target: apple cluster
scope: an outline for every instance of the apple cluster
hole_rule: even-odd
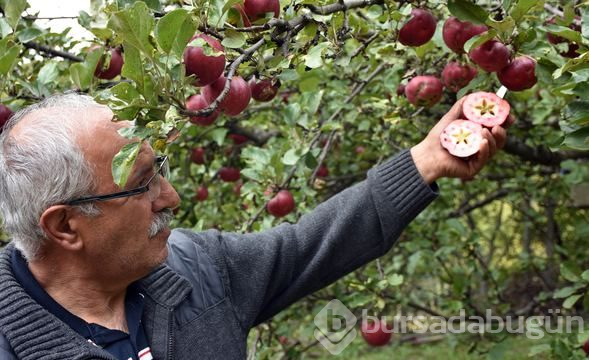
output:
[[[201,87],[200,93],[193,95],[186,100],[186,110],[197,111],[208,108],[221,94],[228,79],[224,75],[226,61],[222,44],[211,36],[204,34],[196,34],[184,52],[183,59],[187,76],[195,76],[194,86]],[[236,116],[243,112],[249,104],[251,99],[264,102],[271,101],[276,95],[280,85],[278,81],[267,79],[257,80],[254,75],[248,83],[240,76],[233,76],[226,96],[209,115],[193,116],[189,119],[193,124],[204,126],[211,125],[218,117],[222,113],[228,116]]]
[[[491,39],[471,49],[468,54],[469,59],[483,71],[496,73],[500,83],[512,91],[519,91],[531,88],[537,81],[535,74],[535,61],[526,55],[513,58],[508,47],[497,39]],[[441,79],[433,75],[422,75],[412,78],[409,82],[398,89],[398,93],[406,96],[409,102],[417,106],[431,107],[442,99],[444,87],[450,91],[457,92],[471,82],[478,73],[477,68],[471,65],[452,61],[445,66],[441,74]],[[420,46],[426,43],[432,38],[435,31],[437,22],[435,18],[429,11],[422,9],[412,9],[411,17],[402,27],[399,32],[399,41],[406,46]],[[464,46],[467,41],[476,36],[488,31],[487,26],[474,24],[468,21],[462,21],[454,17],[449,17],[444,23],[442,30],[443,40],[450,50],[460,55],[465,53]],[[564,39],[552,39],[557,43]]]

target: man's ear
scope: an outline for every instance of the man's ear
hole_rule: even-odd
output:
[[[84,216],[70,206],[64,205],[54,205],[44,211],[40,218],[40,226],[44,231],[50,242],[51,242],[68,250],[75,251],[81,249],[83,245],[82,239],[79,237],[77,226],[79,223],[77,220],[78,216]]]

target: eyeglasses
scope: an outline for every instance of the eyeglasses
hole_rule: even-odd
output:
[[[168,156],[156,156],[154,164],[154,175],[150,177],[145,184],[136,188],[120,192],[117,192],[109,194],[92,196],[86,196],[64,202],[65,205],[77,205],[83,203],[95,201],[106,201],[108,200],[126,197],[142,194],[147,192],[150,200],[153,201],[159,197],[161,190],[160,174],[163,178],[167,178],[170,172],[169,169]]]

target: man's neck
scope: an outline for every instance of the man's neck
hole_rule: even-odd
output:
[[[88,276],[84,276],[85,273],[71,269],[53,269],[46,271],[47,267],[35,262],[29,263],[29,268],[34,277],[49,295],[66,310],[87,322],[98,324],[107,328],[128,332],[125,309],[126,286],[114,287],[110,283],[108,287]]]

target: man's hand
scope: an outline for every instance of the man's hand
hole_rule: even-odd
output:
[[[424,179],[426,183],[430,184],[441,177],[454,177],[466,180],[472,179],[495,154],[499,150],[505,145],[507,134],[506,129],[514,120],[510,115],[502,126],[496,126],[490,130],[487,128],[483,128],[483,140],[479,152],[467,159],[456,157],[450,154],[447,150],[443,148],[440,142],[440,135],[446,126],[455,119],[464,119],[462,112],[462,104],[465,98],[463,97],[455,103],[448,113],[444,115],[423,141],[411,148],[411,154],[418,170]]]

